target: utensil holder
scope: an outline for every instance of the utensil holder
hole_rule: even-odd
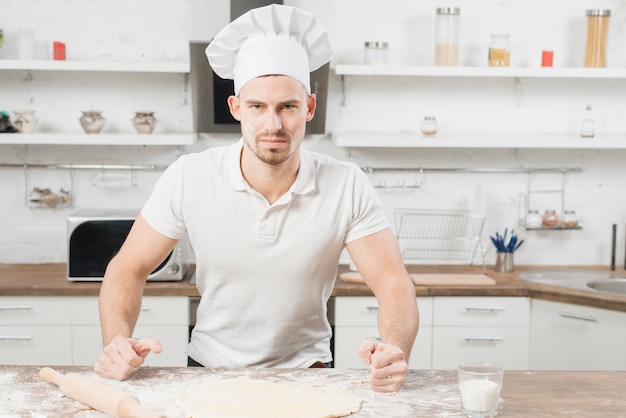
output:
[[[514,271],[514,252],[497,252],[496,257],[495,272],[502,272],[506,273]]]

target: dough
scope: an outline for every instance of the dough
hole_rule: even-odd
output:
[[[234,379],[211,382],[203,384],[181,395],[181,405],[187,413],[187,417],[200,418],[283,418],[320,418],[343,417],[360,410],[362,399],[348,391],[337,388],[305,386],[285,383],[275,383],[267,381]]]

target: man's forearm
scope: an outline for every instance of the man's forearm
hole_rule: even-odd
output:
[[[131,337],[140,311],[143,288],[143,282],[136,278],[128,277],[124,277],[122,272],[118,269],[113,261],[108,267],[101,287],[99,299],[99,309],[103,341],[104,346],[108,345],[116,336],[120,336]]]
[[[378,325],[382,340],[385,343],[400,347],[404,351],[407,362],[419,327],[419,316],[415,293],[415,288],[410,281],[408,285],[399,283],[388,289],[379,297]]]

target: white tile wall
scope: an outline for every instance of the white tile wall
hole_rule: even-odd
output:
[[[332,74],[327,126],[329,131],[372,130],[383,132],[414,131],[424,114],[436,114],[443,132],[575,132],[586,103],[593,103],[598,132],[626,133],[626,81],[534,80],[480,80],[392,78],[348,78],[346,85],[348,104],[344,106],[340,78]],[[461,62],[466,65],[484,65],[489,32],[506,31],[513,35],[512,65],[537,66],[543,49],[555,50],[555,66],[580,66],[584,52],[585,10],[589,8],[612,8],[609,57],[610,66],[626,67],[626,6],[623,0],[492,1],[488,0],[450,1],[299,0],[285,2],[316,12],[329,30],[335,50],[334,63],[360,63],[364,40],[390,41],[392,61],[431,65],[434,7],[451,5],[462,7],[462,35]],[[611,224],[618,223],[618,263],[623,259],[626,222],[626,151],[422,149],[340,149],[327,138],[308,139],[306,146],[370,167],[580,167],[583,173],[569,175],[566,185],[566,206],[575,210],[583,222],[583,230],[553,232],[519,231],[527,241],[515,257],[518,264],[609,264]],[[5,46],[0,49],[0,58],[14,58],[17,31],[24,26],[35,29],[37,39],[66,42],[68,59],[91,60],[187,60],[189,40],[210,39],[229,19],[228,0],[134,1],[106,0],[4,0],[2,9]],[[161,132],[191,131],[191,113],[188,86],[181,75],[76,74],[0,72],[0,109],[36,108],[41,131],[81,132],[77,120],[83,108],[104,110],[109,132],[133,132],[129,120],[134,110],[149,108],[156,110]],[[90,207],[141,207],[159,173],[139,173],[136,187],[102,187],[96,170],[75,172],[30,170],[0,167],[0,262],[56,262],[65,260],[65,217],[76,209]],[[527,177],[523,174],[469,174],[425,172],[420,189],[378,189],[391,221],[394,207],[468,208],[487,215],[483,242],[490,250],[488,235],[517,224],[517,198],[526,191]],[[0,163],[109,163],[168,164],[182,153],[232,141],[232,137],[205,136],[199,143],[188,147],[137,147],[0,145]],[[59,209],[25,207],[25,193],[35,185],[41,187],[73,186],[74,207]],[[554,195],[536,203],[539,209],[561,206]],[[556,179],[547,176],[535,179],[536,184],[552,184]],[[414,181],[414,177],[394,176],[389,182]],[[487,262],[494,262],[492,250]]]

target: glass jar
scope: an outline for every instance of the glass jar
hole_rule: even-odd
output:
[[[510,66],[510,34],[491,34],[490,39],[488,57],[488,66]]]
[[[423,135],[427,136],[431,136],[436,134],[438,130],[438,122],[437,122],[435,117],[433,116],[426,116],[421,123],[420,128],[421,131]]]
[[[558,226],[559,222],[558,216],[554,210],[546,210],[542,218],[542,223],[544,227],[549,228],[553,228]]]
[[[526,228],[541,228],[543,221],[542,216],[540,215],[538,210],[529,210],[526,215],[525,224]]]
[[[562,217],[561,221],[561,225],[565,228],[576,228],[578,225],[578,221],[575,210],[565,210]]]
[[[460,8],[454,7],[436,8],[435,29],[435,66],[458,66],[459,54],[459,37],[460,15]]]
[[[380,65],[387,64],[388,60],[388,42],[372,41],[369,42],[365,42],[364,47],[364,63],[367,65]]]
[[[606,59],[607,37],[609,18],[612,11],[605,9],[592,9],[586,11],[587,21],[587,34],[584,67],[606,67]]]

